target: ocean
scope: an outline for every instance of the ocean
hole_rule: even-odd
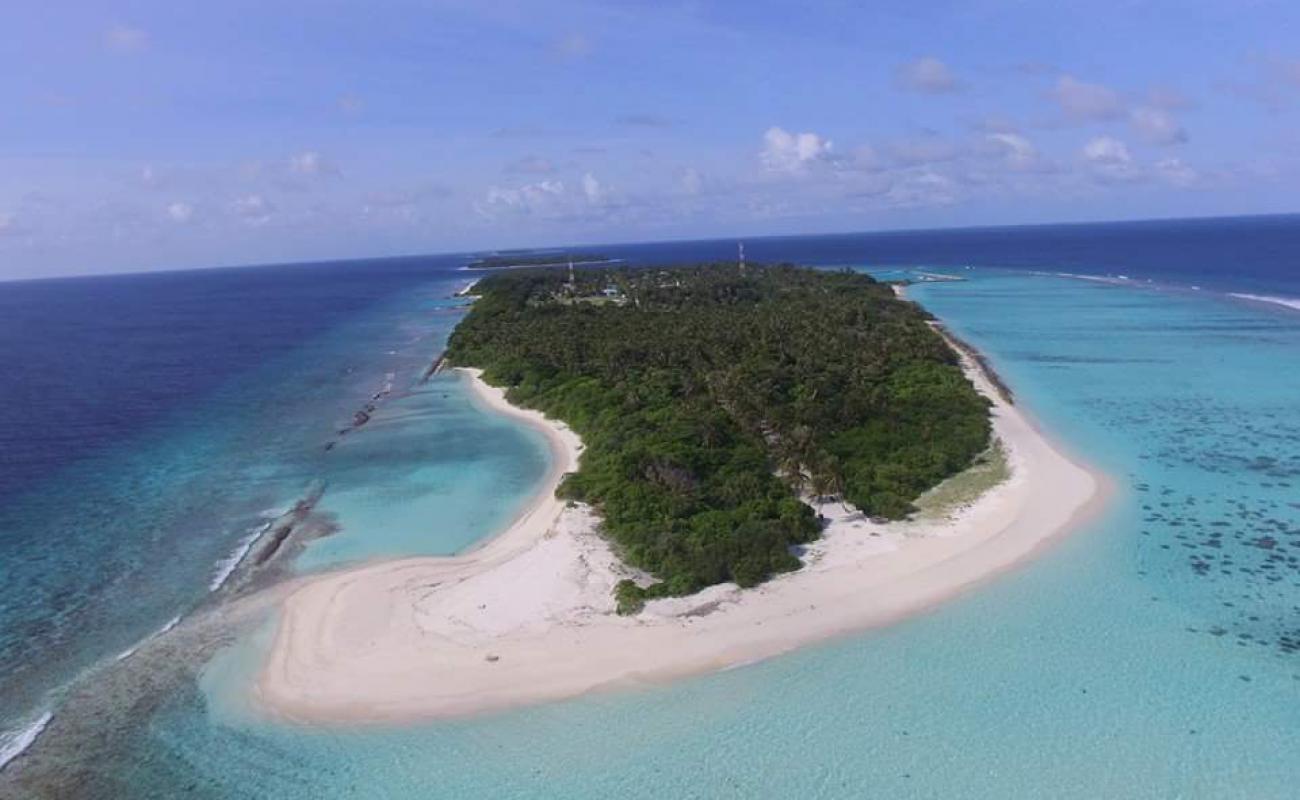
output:
[[[502,528],[542,479],[549,455],[535,432],[476,409],[453,374],[421,378],[465,308],[454,294],[472,278],[457,255],[0,284],[0,341],[8,366],[0,386],[0,762],[0,796],[103,797],[864,797],[1291,797],[1300,768],[1300,368],[1300,217],[1277,217],[755,239],[744,242],[749,259],[862,269],[886,277],[946,273],[966,280],[917,284],[910,295],[987,354],[1027,409],[1067,448],[1114,477],[1117,496],[1104,516],[1026,566],[906,623],[666,687],[606,694],[455,722],[414,726],[317,729],[266,720],[249,710],[242,689],[268,634],[267,624],[226,625],[236,588],[379,557],[457,552]],[[247,551],[251,535],[317,492],[314,534],[257,572]],[[735,257],[734,240],[589,247],[638,265]]]

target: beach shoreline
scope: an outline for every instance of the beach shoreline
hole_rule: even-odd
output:
[[[537,495],[502,533],[469,551],[447,558],[406,558],[357,567],[311,579],[285,599],[272,647],[253,689],[259,707],[280,718],[315,724],[380,722],[399,723],[466,715],[567,698],[602,689],[650,684],[764,660],[812,643],[893,623],[927,611],[1027,561],[1098,514],[1111,490],[1109,479],[1072,461],[1019,409],[1004,401],[970,354],[960,352],[966,374],[991,401],[994,431],[1007,453],[1011,477],[944,519],[877,524],[854,512],[828,513],[829,525],[802,555],[804,567],[746,591],[726,583],[687,597],[651,601],[638,616],[616,616],[611,592],[617,581],[636,574],[620,562],[598,531],[599,520],[591,509],[554,498],[562,475],[576,468],[583,445],[569,427],[507,402],[503,390],[485,384],[477,371],[461,370],[478,405],[528,424],[546,435],[553,463]]]

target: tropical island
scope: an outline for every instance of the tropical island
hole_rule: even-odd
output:
[[[466,269],[513,269],[573,264],[579,265],[611,263],[612,259],[606,255],[594,253],[538,253],[531,251],[512,251],[512,252],[481,256],[466,265]]]
[[[491,275],[474,287],[480,299],[451,336],[447,358],[454,365],[480,368],[487,383],[507,388],[507,400],[569,424],[587,446],[580,468],[561,483],[560,497],[591,504],[603,519],[605,531],[627,563],[656,577],[647,587],[626,579],[618,588],[620,610],[636,612],[647,598],[685,595],[728,580],[744,588],[801,565],[791,549],[816,539],[822,526],[802,495],[846,501],[876,519],[902,519],[920,494],[969,465],[989,445],[989,404],[964,377],[954,350],[927,324],[929,315],[864,274],[728,263],[685,267],[585,271],[571,276],[557,270]]]
[[[927,609],[1031,557],[1100,508],[1108,481],[1065,455],[1002,393],[969,344],[956,349],[936,320],[888,286],[849,272],[722,264],[633,270],[524,270],[489,275],[475,287],[476,302],[452,335],[446,357],[457,368],[438,379],[459,381],[484,410],[516,419],[546,435],[552,465],[538,494],[503,532],[464,554],[385,560],[303,579],[284,598],[268,654],[253,683],[258,706],[275,715],[310,722],[409,721],[482,712],[741,665],[838,635],[887,624]]]

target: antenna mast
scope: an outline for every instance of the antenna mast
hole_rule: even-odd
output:
[[[744,251],[743,241],[738,242],[738,262],[739,270],[743,275],[746,265]]]

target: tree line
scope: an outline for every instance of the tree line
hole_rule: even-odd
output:
[[[990,442],[989,404],[961,373],[957,355],[928,325],[927,313],[864,274],[729,263],[658,268],[583,270],[570,285],[567,270],[525,270],[489,275],[475,286],[480,298],[451,336],[447,355],[452,364],[481,367],[488,382],[506,387],[509,400],[567,422],[587,444],[579,470],[562,481],[561,496],[594,504],[603,515],[605,532],[626,562],[653,574],[658,581],[647,588],[625,581],[617,592],[621,611],[635,611],[646,598],[686,594],[725,580],[747,587],[800,565],[791,548],[817,538],[819,519],[800,496],[838,498],[873,516],[897,520],[912,512],[915,497],[968,465]]]

